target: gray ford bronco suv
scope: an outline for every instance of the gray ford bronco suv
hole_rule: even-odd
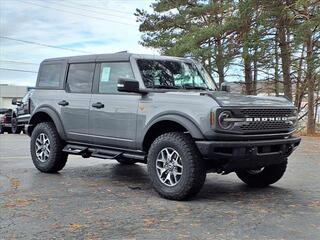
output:
[[[199,63],[191,59],[133,54],[122,52],[120,53],[57,58],[44,60],[40,66],[36,87],[30,99],[31,117],[26,131],[31,138],[31,153],[33,162],[36,168],[43,172],[51,173],[60,171],[65,165],[69,154],[77,154],[85,158],[92,157],[115,159],[122,164],[146,163],[153,187],[164,198],[179,200],[190,198],[199,192],[204,183],[207,171],[223,174],[235,172],[242,181],[253,187],[265,187],[278,181],[283,175],[286,169],[288,157],[300,143],[300,138],[292,136],[297,120],[297,112],[291,102],[281,97],[268,97],[246,96],[217,90],[211,77]]]

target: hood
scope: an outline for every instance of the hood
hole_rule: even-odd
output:
[[[293,105],[289,100],[284,97],[279,97],[261,96],[243,95],[234,93],[230,93],[226,92],[216,91],[217,92],[212,92],[208,93],[208,97],[209,96],[216,100],[220,106],[245,106],[250,107],[259,106],[286,107],[292,107]]]
[[[220,91],[205,92],[201,91],[179,91],[173,90],[175,91],[166,91],[167,94],[183,95],[188,96],[206,96],[210,97],[216,101],[219,105],[223,107],[225,106],[229,107],[233,106],[233,107],[237,106],[244,107],[272,107],[293,107],[293,104],[289,100],[284,97],[260,96],[247,95],[243,95],[235,93],[231,93]]]

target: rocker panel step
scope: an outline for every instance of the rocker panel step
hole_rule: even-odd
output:
[[[136,151],[138,152],[132,151],[127,151],[120,149],[111,149],[96,147],[86,146],[74,144],[68,144],[64,147],[63,151],[70,154],[81,155],[84,157],[94,157],[106,159],[134,159],[140,162],[146,162],[146,156],[144,152]]]

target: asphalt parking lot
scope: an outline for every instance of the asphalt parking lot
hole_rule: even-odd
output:
[[[33,166],[29,154],[29,138],[24,135],[0,135],[0,239],[320,239],[320,138],[304,138],[301,146],[290,158],[287,172],[283,179],[273,186],[265,189],[249,189],[233,174],[222,176],[215,174],[209,174],[203,189],[194,200],[186,202],[178,202],[161,199],[151,188],[144,165],[122,166],[115,161],[98,159],[83,159],[77,156],[70,156],[66,167],[58,174],[46,174],[38,172]]]

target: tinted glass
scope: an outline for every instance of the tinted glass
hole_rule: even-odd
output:
[[[101,66],[100,78],[99,87],[99,93],[114,93],[118,92],[117,89],[117,83],[119,78],[127,78],[132,79],[134,78],[130,63],[128,62],[116,62],[112,63],[102,63]]]
[[[63,65],[60,63],[48,63],[46,64],[42,64],[40,70],[39,77],[39,81],[38,86],[43,87],[49,87],[53,88],[62,87],[62,79]]]
[[[68,86],[68,90],[71,92],[82,93],[90,93],[91,91],[92,84],[94,72],[95,64],[93,63],[87,63],[83,64],[70,64],[68,74],[67,82]]]
[[[28,101],[29,97],[31,92],[29,92],[31,91],[27,92],[27,94],[23,97],[21,101],[24,103]]]
[[[207,82],[205,78],[194,63],[181,61],[163,60],[151,60],[141,59],[137,61],[140,72],[145,85],[148,88],[169,88],[198,89],[211,89],[211,86]]]

